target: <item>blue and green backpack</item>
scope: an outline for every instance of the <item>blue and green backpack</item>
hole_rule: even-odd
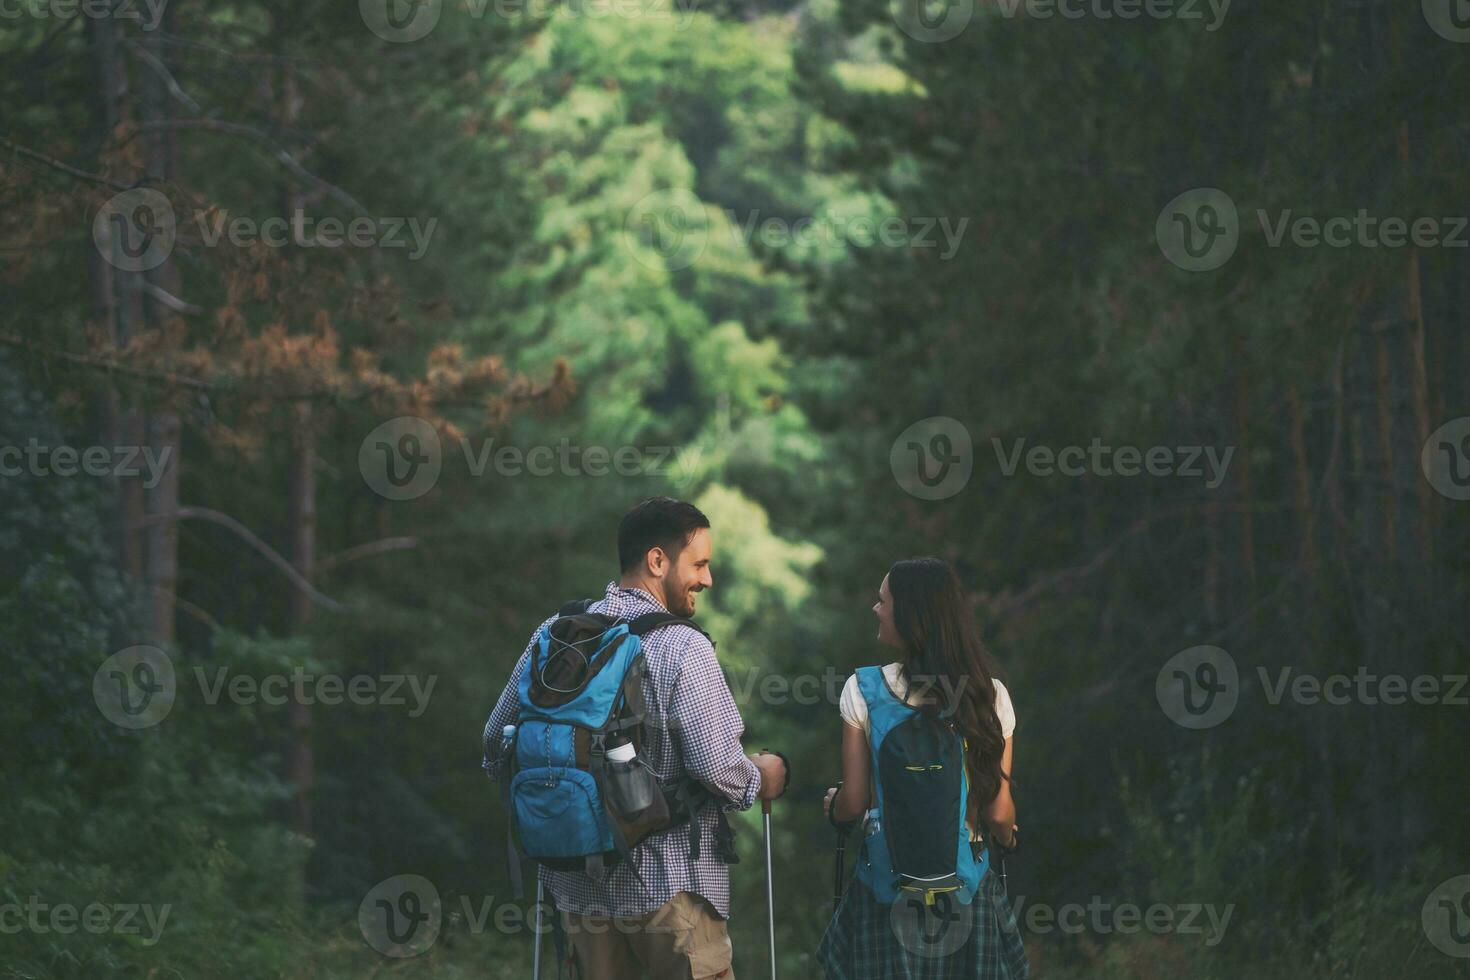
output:
[[[855,874],[882,904],[890,904],[905,896],[922,897],[926,906],[933,905],[937,895],[946,894],[968,906],[989,867],[989,851],[975,855],[965,821],[969,786],[964,765],[964,738],[951,721],[926,716],[894,695],[880,667],[872,666],[857,669],[858,687],[868,707],[870,755],[877,805],[869,814],[869,830]]]
[[[587,611],[593,600],[569,602],[537,636],[519,682],[519,720],[510,740],[500,749],[508,760],[502,775],[504,797],[511,820],[509,851],[513,881],[519,885],[519,856],[525,856],[556,870],[581,871],[600,879],[606,868],[627,859],[633,847],[646,837],[688,821],[691,861],[700,855],[698,809],[713,798],[706,787],[689,777],[661,780],[646,761],[645,746],[652,722],[643,699],[644,652],[641,638],[656,630],[676,625],[699,629],[693,622],[666,612],[653,612],[629,620]],[[733,838],[721,809],[716,844],[725,863],[734,863]],[[607,757],[611,743],[631,743],[636,752],[627,762]]]

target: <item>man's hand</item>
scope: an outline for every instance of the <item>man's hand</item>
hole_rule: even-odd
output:
[[[759,799],[774,800],[784,792],[787,778],[786,766],[780,757],[766,752],[761,752],[749,757],[761,772],[761,784],[758,794]]]

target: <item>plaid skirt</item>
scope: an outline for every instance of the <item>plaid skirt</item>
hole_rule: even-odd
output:
[[[829,980],[1009,980],[1025,980],[1030,974],[1017,922],[997,876],[987,872],[969,906],[940,895],[933,906],[926,909],[921,900],[901,899],[891,905],[878,904],[871,890],[859,880],[852,880],[815,953]]]

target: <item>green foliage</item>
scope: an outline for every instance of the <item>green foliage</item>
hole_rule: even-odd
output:
[[[773,838],[782,975],[809,977],[825,918],[832,839],[817,802],[839,772],[835,690],[808,705],[767,695],[762,680],[834,675],[890,657],[873,643],[871,598],[891,561],[932,552],[958,566],[1017,705],[1016,791],[1024,840],[1011,880],[1039,901],[1211,902],[1237,909],[1225,942],[1208,948],[1187,935],[1027,936],[1042,977],[1449,976],[1455,964],[1422,941],[1418,904],[1468,842],[1453,765],[1468,735],[1462,711],[1321,715],[1265,704],[1249,685],[1231,722],[1205,734],[1168,725],[1153,698],[1162,659],[1194,642],[1229,645],[1248,679],[1257,665],[1372,663],[1404,673],[1464,671],[1465,511],[1427,492],[1416,469],[1425,426],[1465,412],[1463,260],[1450,252],[1271,248],[1255,211],[1451,213],[1464,202],[1466,47],[1428,39],[1413,4],[1306,7],[1238,1],[1218,33],[1181,20],[1078,24],[976,5],[965,32],[941,44],[905,36],[888,0],[818,0],[800,5],[672,7],[666,16],[590,16],[571,3],[505,17],[492,4],[445,4],[429,38],[378,43],[352,4],[178,6],[163,46],[180,168],[165,190],[255,217],[279,214],[286,191],[303,192],[314,215],[351,217],[339,187],[375,214],[438,222],[426,254],[280,251],[274,277],[218,275],[221,254],[184,240],[177,256],[185,313],[127,356],[98,345],[90,218],[147,145],[129,120],[104,133],[94,25],[21,18],[0,39],[0,57],[21,67],[5,82],[0,238],[9,242],[0,340],[31,353],[0,365],[0,447],[96,443],[108,398],[177,410],[185,426],[181,501],[225,512],[253,530],[254,543],[201,521],[180,524],[178,698],[168,719],[140,733],[110,725],[93,703],[92,677],[108,654],[137,642],[149,596],[118,569],[116,487],[87,477],[0,476],[1,896],[5,902],[169,904],[162,940],[27,929],[0,947],[0,976],[519,977],[530,963],[529,936],[468,922],[460,901],[505,906],[504,816],[479,768],[479,729],[532,629],[568,598],[596,596],[614,575],[614,527],[631,502],[661,492],[696,501],[714,521],[714,587],[699,607],[740,700],[750,747],[779,746],[794,758],[799,783],[778,806]],[[388,502],[364,485],[358,455],[383,406],[335,389],[315,399],[315,586],[338,603],[300,613],[296,590],[263,551],[290,552],[294,390],[255,392],[253,363],[214,389],[170,390],[153,369],[192,370],[216,351],[154,363],[175,332],[208,324],[224,339],[277,322],[312,343],[320,315],[347,345],[398,372],[453,344],[538,381],[567,364],[576,392],[488,414],[479,402],[447,408],[441,479],[423,498]],[[304,673],[432,683],[428,705],[312,705],[312,839],[290,834],[289,752],[307,739],[283,704],[205,696],[214,683]],[[1088,444],[1235,446],[1227,484],[1001,473],[996,446]],[[388,962],[364,944],[355,916],[368,888],[401,872],[428,875],[452,912],[433,950]],[[1153,234],[1160,207],[1184,188],[1226,187],[1242,213],[1239,254],[1213,275],[1165,263]],[[925,502],[902,492],[888,463],[894,439],[913,420],[956,417],[972,434],[975,471],[961,495]],[[736,974],[765,970],[759,815],[736,818],[743,863],[734,869]],[[886,242],[861,233],[886,221],[949,222],[957,248]],[[129,34],[130,99],[165,77]],[[566,447],[576,462],[534,473],[527,452]],[[588,449],[633,453],[633,471],[589,465]]]

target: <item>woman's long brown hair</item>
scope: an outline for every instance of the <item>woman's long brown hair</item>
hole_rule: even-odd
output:
[[[926,692],[919,710],[936,723],[952,722],[966,739],[965,762],[969,783],[967,815],[972,830],[986,831],[979,817],[1009,777],[1002,769],[1004,741],[995,703],[994,665],[981,640],[958,577],[948,563],[938,558],[918,558],[895,562],[888,574],[895,629],[903,645],[902,670],[911,692]]]

